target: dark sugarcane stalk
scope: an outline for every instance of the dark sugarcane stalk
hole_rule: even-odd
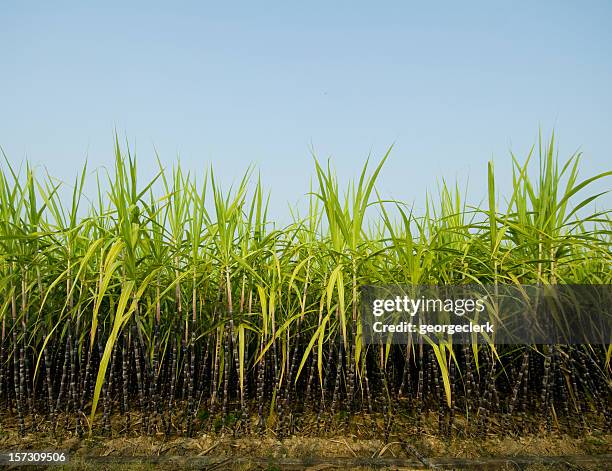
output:
[[[22,342],[19,343],[19,403],[21,403],[22,411],[25,405],[24,400],[26,392],[25,387],[26,380],[25,361],[24,355],[25,356],[23,344],[25,341],[25,330],[23,334]],[[23,431],[25,434],[25,417],[23,425],[24,429]],[[20,422],[20,433],[22,424]]]
[[[297,367],[298,353],[300,348],[301,334],[301,322],[302,321],[298,320],[297,329],[296,328],[295,346],[291,360],[291,362],[287,379],[287,387],[285,393],[286,402],[289,402],[291,396],[291,392],[294,388],[294,376],[296,372]]]
[[[85,368],[85,372],[81,388],[81,396],[79,404],[78,416],[78,426],[81,430],[81,418],[84,414],[83,410],[85,406],[86,394],[89,388],[88,386],[89,384],[91,372],[92,352],[93,348],[89,348],[86,341],[83,348],[87,348],[87,356]],[[111,365],[111,375],[112,373],[112,363]],[[103,399],[105,396],[103,393]]]
[[[46,343],[43,352],[44,358],[45,374],[45,378],[47,390],[48,408],[48,418],[52,423],[54,414],[53,395],[52,370],[52,362],[51,358],[49,354],[49,348]],[[46,334],[43,338],[43,344],[47,339]]]
[[[163,405],[165,401],[165,396],[167,392],[167,387],[166,389],[168,374],[168,363],[167,361],[160,364],[158,360],[155,370],[155,375],[156,399],[157,407],[156,412],[160,422],[161,422],[161,430],[165,432],[167,425]],[[165,382],[161,380],[165,378]]]
[[[28,410],[30,413],[34,413],[35,401],[35,387],[34,380],[30,379],[31,375],[30,361],[30,357],[28,354],[28,350],[24,348],[24,355],[25,389],[26,401],[28,406]],[[25,341],[25,334],[24,336],[24,343]]]
[[[74,343],[71,338],[70,345],[70,356],[71,360],[70,369],[70,384],[69,388],[70,396],[70,412],[75,414],[76,418],[76,431],[78,436],[81,437],[83,432],[81,428],[80,417],[78,413],[77,388],[76,368],[77,358],[77,350],[78,334],[75,336]]]
[[[487,390],[487,397],[485,417],[486,422],[485,427],[484,433],[486,434],[489,428],[491,420],[491,414],[493,411],[493,403],[500,403],[497,399],[496,374],[496,369],[497,363],[494,358],[492,352],[489,352],[490,364],[490,372],[486,390]]]
[[[585,359],[586,354],[582,351],[578,349],[578,356],[580,360],[580,365],[582,373],[581,374],[583,381],[582,381],[587,390],[591,392],[592,397],[595,397],[596,395],[595,387],[590,374],[589,369],[587,366]]]
[[[264,380],[264,389],[267,395],[270,399],[270,412],[273,406],[272,400],[274,399],[274,392],[275,388],[274,379],[274,368],[273,364],[272,356],[269,350],[266,350],[265,357]]]
[[[475,393],[476,385],[473,372],[472,363],[472,353],[471,353],[468,345],[467,344],[463,346],[463,351],[465,362],[466,368],[466,372],[465,376],[466,378],[465,385],[466,389],[465,396],[465,408],[468,419],[466,422],[466,434],[469,434],[469,429],[471,417],[471,405],[473,400],[473,396]]]
[[[398,397],[402,397],[404,393],[405,388],[408,387],[410,394],[411,386],[411,379],[410,375],[411,365],[410,359],[411,355],[411,345],[410,343],[406,345],[406,352],[404,360],[404,366],[400,385],[398,391]]]
[[[521,366],[516,379],[513,386],[512,391],[511,397],[508,408],[508,412],[506,416],[504,431],[506,431],[510,425],[510,421],[513,413],[516,407],[518,397],[521,385],[522,385],[523,381],[526,381],[526,375],[529,364],[529,350],[525,349],[523,353]]]
[[[557,414],[554,408],[553,386],[556,382],[556,376],[557,358],[555,354],[555,348],[554,344],[551,348],[550,357],[551,357],[550,370],[550,375],[547,387],[546,396],[547,409],[546,418],[546,430],[550,432],[552,428],[553,413]]]
[[[128,402],[129,386],[129,361],[128,357],[129,339],[127,329],[123,331],[122,340],[122,407],[122,411],[125,417],[125,429],[127,435],[129,433],[131,425]]]
[[[196,354],[195,368],[196,380],[194,386],[195,395],[193,411],[192,410],[193,420],[193,424],[192,429],[194,434],[196,425],[201,429],[202,425],[198,420],[198,413],[202,405],[206,388],[210,377],[210,371],[211,369],[208,364],[210,353],[209,355],[210,341],[210,334],[206,338],[206,343],[203,350],[203,358],[200,359],[202,351],[201,350],[200,355]]]
[[[102,351],[99,343],[96,343],[97,347],[94,351],[92,348],[91,367],[91,371],[97,371],[100,365],[102,356]],[[90,398],[93,398],[96,381],[89,381],[88,388],[88,393]],[[101,334],[97,333],[95,337],[99,337]],[[115,344],[118,342],[116,340]]]
[[[115,342],[113,346],[108,385],[103,382],[104,394],[103,417],[103,428],[105,436],[111,436],[111,422],[110,418],[112,413],[112,405],[111,396],[114,383],[117,359],[117,342]]]
[[[383,428],[384,439],[384,443],[388,443],[392,427],[393,415],[394,415],[391,409],[391,396],[388,383],[387,373],[384,355],[383,346],[381,343],[378,352],[379,357],[377,362],[379,382],[382,387],[382,406],[384,429]]]
[[[488,357],[490,361],[490,370],[489,378],[487,383],[486,392],[487,401],[485,404],[486,407],[484,421],[485,419],[484,432],[486,434],[489,428],[491,420],[491,414],[493,411],[493,404],[498,402],[495,398],[497,397],[496,376],[496,370],[497,362],[496,362],[492,351],[490,351]]]
[[[336,333],[336,342],[338,345],[338,352],[336,368],[336,376],[334,384],[334,389],[333,393],[331,406],[330,411],[330,418],[332,418],[336,410],[337,405],[341,402],[340,391],[340,386],[342,378],[343,358],[343,350],[344,344],[342,339],[338,339]],[[340,317],[339,307],[336,308],[336,314],[339,321]]]
[[[275,326],[274,315],[272,315],[272,362],[274,375],[273,378],[272,391],[279,391],[279,381],[278,354],[276,338],[276,330]],[[278,406],[278,400],[277,402],[277,408]],[[274,396],[274,394],[271,395]]]
[[[321,389],[321,398],[319,408],[317,415],[317,428],[319,428],[321,423],[322,415],[326,407],[325,398],[325,394],[328,388],[331,375],[333,350],[332,350],[334,343],[330,341],[329,346],[327,360],[323,369],[323,385]]]
[[[13,350],[12,354],[13,360],[13,385],[16,403],[16,407],[18,416],[19,430],[19,434],[21,437],[25,436],[25,425],[22,406],[20,399],[19,382],[19,361],[17,351],[16,331],[13,334]]]
[[[308,363],[306,375],[306,385],[305,392],[303,398],[305,404],[310,402],[312,398],[312,385],[314,377],[314,373],[316,361],[316,357],[318,352],[318,348],[313,348],[310,354],[308,359]]]
[[[152,365],[148,364],[149,356],[146,359],[148,367],[145,369],[148,373],[148,396],[150,400],[150,407],[149,411],[150,417],[149,426],[147,430],[147,434],[151,434],[151,428],[155,422],[158,416],[159,394],[158,379],[159,381],[158,368],[159,367],[157,354],[158,346],[158,326],[157,319],[154,319],[154,328],[153,337],[151,344],[152,353],[151,358]]]
[[[391,396],[390,392],[388,388],[388,382],[386,378],[384,378],[384,387],[386,392],[384,396],[383,403],[384,430],[384,443],[389,443],[389,439],[393,428],[393,420],[395,415],[392,409]]]
[[[2,328],[0,348],[0,401],[5,391],[4,387],[5,379],[5,342],[6,344],[5,335],[5,319],[3,316],[2,321]]]
[[[245,398],[248,396],[248,381],[246,377],[246,371],[241,385],[239,380],[238,383],[241,411],[241,421],[247,429],[249,425],[248,420],[248,412]],[[230,315],[230,329],[232,336],[233,353],[236,371],[238,375],[240,371],[240,361],[238,353],[238,344],[237,344],[233,318],[233,315]],[[242,280],[239,307],[240,317],[244,314],[246,279],[246,275],[243,275]],[[230,303],[230,309],[233,314],[233,306],[231,303],[231,291],[228,290],[228,299]],[[228,287],[229,285],[229,271],[228,273]],[[252,302],[251,298],[249,302]]]
[[[180,340],[179,358],[177,366],[177,385],[176,390],[178,394],[180,390],[180,396],[177,395],[177,399],[184,401],[186,398],[186,391],[184,386],[187,380],[186,376],[187,372],[186,369],[188,365],[187,356],[187,347],[185,339],[181,336],[179,336]]]
[[[68,325],[67,358],[68,356],[68,375],[67,398],[67,404],[64,427],[66,429],[68,429],[68,423],[70,414],[74,413],[75,404],[74,397],[74,380],[73,363],[74,365],[73,356],[72,329],[70,322]]]
[[[282,400],[279,398],[282,394],[282,387],[281,383],[282,379],[282,372],[279,364],[275,329],[273,328],[272,336],[273,350],[272,361],[273,365],[274,375],[271,392],[271,396],[273,399],[276,410],[277,421],[280,421],[282,414]]]
[[[160,345],[159,342],[159,320],[156,315],[154,322],[153,331],[153,340],[152,344],[153,352],[153,370],[152,374],[153,378],[150,385],[149,392],[151,399],[151,410],[153,411],[154,417],[160,418],[161,422],[161,429],[166,431],[166,419],[163,413],[163,389],[160,383],[160,379],[162,376],[162,371],[160,367],[159,358]]]
[[[352,282],[353,292],[351,334],[351,346],[348,361],[348,370],[346,390],[347,395],[346,406],[348,410],[347,419],[347,423],[353,408],[355,385],[355,371],[356,363],[355,359],[356,351],[358,313],[357,306],[357,299],[358,295],[357,286],[357,267],[355,262],[353,259],[352,274]]]
[[[576,418],[573,425],[581,432],[586,426],[584,415],[586,411],[586,406],[582,400],[581,395],[577,382],[578,375],[575,357],[575,348],[570,345],[567,356],[567,363],[569,364],[569,368],[571,381],[571,387],[573,391],[574,404],[572,417]]]
[[[211,416],[217,410],[218,394],[218,387],[220,371],[220,360],[222,344],[222,336],[223,332],[221,328],[217,327],[215,330],[215,344],[213,370],[211,385],[210,402],[210,410]],[[217,311],[218,307],[222,302],[223,291],[221,285],[218,290],[217,303],[214,304],[212,320],[213,324],[217,321]]]
[[[191,344],[189,331],[190,321],[188,308],[186,309],[184,322],[185,328],[185,333],[181,343],[181,356],[183,360],[183,381],[187,386],[182,388],[182,397],[184,405],[183,419],[184,433],[189,437],[191,433],[191,409],[193,406],[193,373],[191,370],[192,355],[191,354]],[[192,291],[192,320],[195,316],[196,308],[196,293],[194,288]],[[194,271],[193,284],[195,286],[195,273]],[[193,327],[193,320],[190,326]],[[194,333],[192,328],[191,334]]]
[[[171,360],[171,338],[169,337],[166,342],[166,346],[162,348],[160,342],[159,372],[158,373],[160,379],[158,384],[159,392],[158,413],[161,417],[160,420],[162,427],[161,431],[165,433],[168,426],[165,405],[167,403],[169,395]],[[161,354],[162,351],[167,351],[167,356],[165,359]]]
[[[544,347],[544,369],[542,379],[541,393],[540,400],[540,410],[545,416],[547,424],[547,429],[550,424],[550,409],[549,396],[550,384],[551,370],[552,356],[550,350],[550,346],[546,345]]]
[[[367,363],[367,349],[362,349],[362,355],[363,375],[365,386],[366,394],[368,409],[368,413],[372,415],[373,409],[373,403],[369,379]]]
[[[196,355],[195,346],[195,329],[197,317],[197,303],[196,280],[196,272],[194,269],[192,283],[193,287],[192,292],[192,310],[191,323],[190,340],[187,349],[187,355],[189,359],[188,365],[186,359],[185,375],[187,378],[187,406],[185,414],[186,422],[186,431],[188,437],[192,436],[193,419],[195,414],[194,405],[195,401],[194,398],[196,375],[195,359]],[[188,326],[189,322],[187,319],[185,325]],[[185,336],[187,338],[187,331]]]
[[[146,347],[140,334],[136,340],[137,346],[135,350],[135,354],[138,359],[136,366],[137,371],[140,371],[141,380],[140,378],[141,389],[139,387],[139,393],[141,396],[141,403],[143,410],[143,418],[142,429],[144,434],[149,434],[150,430],[150,424],[153,410],[151,400],[152,402],[152,395],[148,394],[151,386],[147,387],[147,383],[152,383],[151,374],[151,370],[146,351]]]
[[[286,413],[285,408],[285,403],[284,399],[285,389],[283,383],[279,384],[276,397],[277,413],[278,420],[277,421],[277,435],[279,438],[283,438],[285,434],[285,428],[284,430]],[[290,348],[289,345],[289,329],[286,330],[287,336],[285,344],[288,352]],[[283,356],[288,362],[289,353]],[[283,366],[285,372],[288,368],[287,366],[285,363]],[[285,375],[286,374],[282,373],[281,383]]]
[[[169,380],[170,384],[170,389],[168,397],[168,412],[167,410],[168,418],[165,432],[167,437],[171,434],[172,418],[172,414],[174,402],[175,391],[176,381],[177,359],[177,340],[173,335],[172,340],[172,345],[170,362],[171,366],[170,371],[170,376]]]
[[[230,337],[232,346],[232,354],[234,362],[234,367],[237,374],[239,377],[240,367],[240,362],[233,320],[231,312],[230,315],[229,329]],[[246,406],[245,397],[243,390],[240,385],[239,379],[236,384],[236,396],[240,398],[241,412],[241,419],[246,426],[248,414],[246,410]],[[245,377],[244,385],[245,389],[247,381]]]
[[[246,372],[243,373],[244,376],[241,388],[240,379],[240,359],[238,355],[238,347],[235,334],[234,333],[234,321],[230,318],[229,332],[231,333],[232,349],[232,355],[234,358],[234,368],[236,368],[237,381],[236,382],[236,394],[240,399],[240,422],[244,427],[248,428],[248,414],[245,396],[247,389],[248,378],[246,376]],[[228,338],[227,342],[229,342]]]
[[[419,347],[418,374],[416,396],[416,425],[417,429],[420,429],[423,408],[424,402],[424,387],[425,383],[424,378],[424,346],[422,340],[423,339],[419,339]]]
[[[392,395],[393,401],[395,403],[400,399],[400,389],[403,385],[404,379],[406,356],[401,346],[391,345],[389,352],[389,365],[388,369],[389,373],[389,377],[390,391]]]
[[[434,370],[435,394],[438,404],[438,432],[441,436],[446,434],[445,419],[445,405],[443,396],[441,383],[442,381],[440,369],[438,366]]]
[[[153,394],[146,394],[150,389],[150,384],[152,381],[152,376],[151,367],[147,353],[147,349],[139,321],[140,317],[140,310],[138,300],[134,294],[133,301],[135,308],[135,315],[132,319],[132,334],[134,338],[134,353],[138,390],[139,400],[142,418],[141,429],[143,434],[148,434],[150,431],[150,423],[153,410],[151,406]],[[149,383],[149,388],[147,388],[147,380]]]
[[[479,436],[485,436],[488,429],[488,414],[490,410],[491,402],[489,383],[486,379],[491,377],[490,369],[488,372],[488,367],[493,367],[492,362],[488,362],[489,358],[487,351],[483,349],[482,368],[482,373],[480,374],[481,392],[482,396],[479,402],[477,418],[478,427],[477,432]]]
[[[152,354],[152,372],[149,385],[149,395],[151,399],[152,422],[156,420],[157,417],[161,416],[162,425],[162,429],[165,430],[165,420],[163,415],[161,412],[161,402],[159,381],[160,377],[159,351],[160,347],[159,342],[159,327],[161,320],[160,281],[158,276],[156,287],[156,296],[155,315],[153,318],[153,338],[151,342]]]
[[[191,437],[193,433],[193,423],[196,413],[195,399],[194,394],[197,389],[196,384],[197,377],[196,376],[196,356],[197,352],[195,342],[195,327],[196,323],[195,314],[195,309],[192,321],[191,337],[189,345],[189,370],[188,393],[188,404],[187,435]]]
[[[427,362],[427,366],[426,370],[427,376],[426,386],[427,396],[430,402],[429,407],[435,406],[437,401],[436,402],[437,395],[436,393],[437,377],[436,375],[437,367],[435,363],[435,358],[433,350],[428,350],[428,354],[426,358]]]
[[[540,361],[541,356],[537,355],[530,355],[530,372],[529,379],[530,381],[527,389],[530,394],[527,397],[527,405],[529,409],[537,409],[537,402],[538,398],[537,393],[541,384],[538,383],[538,379],[542,377],[542,372],[540,366]]]
[[[82,421],[83,415],[84,401],[81,400],[85,394],[85,379],[87,367],[87,363],[89,360],[89,349],[85,340],[79,346],[79,339],[81,336],[81,305],[78,306],[77,313],[74,342],[73,350],[75,359],[75,390],[74,394],[76,418],[77,425],[76,426],[77,432],[83,431]],[[83,339],[86,339],[85,335],[83,335]]]
[[[527,368],[525,372],[525,376],[523,382],[521,398],[520,405],[520,416],[523,428],[526,424],[528,403],[528,398],[530,379],[530,371],[532,371],[533,364],[534,360],[533,359],[534,355],[531,355],[528,350],[528,357]]]
[[[301,319],[298,319],[297,329],[296,330],[295,347],[291,359],[284,396],[283,407],[285,414],[281,417],[284,422],[283,425],[283,429],[288,430],[292,419],[292,414],[289,409],[291,394],[293,387],[293,379],[295,371],[297,367],[297,360],[300,341],[301,336],[300,335]]]
[[[180,355],[180,359],[184,361],[185,355],[185,344],[188,334],[188,328],[187,324],[188,312],[183,315],[183,304],[181,291],[180,274],[180,261],[178,255],[174,257],[174,269],[176,283],[175,284],[175,292],[176,318],[178,321],[178,338],[175,351]],[[172,423],[172,410],[174,406],[174,401],[177,389],[179,388],[178,382],[181,375],[179,363],[179,359],[176,354],[173,359],[176,363],[171,380],[172,384],[170,398],[173,404],[170,408],[169,415],[168,428]],[[184,398],[185,391],[182,387],[179,394]],[[180,340],[180,349],[178,344]]]
[[[30,371],[29,364],[29,360],[25,346],[26,346],[26,337],[28,317],[26,279],[26,271],[24,268],[21,281],[21,322],[23,337],[22,344],[20,344],[20,371],[20,388],[24,397],[28,412],[33,414],[33,404],[30,386],[29,375]]]
[[[498,410],[501,403],[499,399],[499,394],[497,386],[497,377],[495,377],[491,383],[492,404],[498,404]],[[492,419],[489,415],[489,423],[490,421],[491,423]],[[493,412],[493,408],[491,408],[492,413]]]
[[[75,365],[74,350],[72,340],[72,320],[74,304],[73,299],[71,271],[71,262],[68,258],[68,264],[66,282],[66,293],[68,293],[67,307],[69,315],[66,320],[67,322],[67,335],[68,337],[66,345],[67,349],[65,358],[68,360],[69,378],[67,400],[68,398],[65,423],[65,428],[68,429],[68,418],[70,414],[74,412],[76,408],[75,393]]]
[[[298,321],[297,333],[299,339],[301,335],[301,324],[303,320],[306,309],[306,304],[310,275],[311,259],[308,259],[306,267],[306,272],[302,294],[301,305],[301,315]],[[303,398],[304,404],[309,401],[312,381],[312,372],[313,364],[311,354],[309,357],[306,378],[307,378],[306,393]],[[296,355],[299,347],[299,340],[296,344],[296,348],[294,351],[294,355]]]
[[[604,397],[608,397],[612,387],[608,380],[602,389],[599,383],[599,381],[590,374],[589,369],[593,368],[593,371],[597,371],[599,367],[596,363],[587,347],[583,345],[583,351],[581,351],[581,359],[585,372],[585,376],[590,389],[594,397],[598,412],[602,414],[604,418],[604,428],[609,429],[612,425],[612,412],[609,405],[608,406],[609,400],[604,400]],[[585,358],[589,361],[588,369]],[[607,396],[603,389],[604,387],[607,391]]]
[[[556,385],[556,390],[558,391],[559,395],[564,418],[564,422],[569,425],[571,420],[570,418],[569,401],[568,392],[564,378],[562,367],[562,351],[560,346],[555,346],[556,364],[559,370],[559,374],[556,375],[557,382]]]
[[[229,328],[229,324],[226,322],[225,326],[223,338],[224,354],[224,360],[223,367],[224,371],[223,398],[222,409],[223,423],[226,424],[228,416],[229,392],[230,372],[230,366],[231,364],[229,342],[230,340]]]
[[[102,384],[101,392],[103,401],[103,434],[106,436],[110,436],[109,412],[109,402],[110,386],[108,381],[104,380]],[[114,358],[111,358],[110,372],[109,375],[113,375],[113,366]],[[113,356],[115,353],[115,348],[113,348]]]
[[[191,411],[193,407],[193,397],[194,373],[191,367],[193,360],[193,354],[190,341],[189,345],[184,345],[183,350],[183,376],[187,385],[187,391],[185,408],[183,416],[184,422],[184,431],[187,436],[191,436]],[[193,330],[191,333],[193,339]]]
[[[478,376],[477,383],[475,388],[481,399],[486,391],[488,383],[487,382],[487,373],[489,370],[489,365],[490,367],[488,352],[483,345],[483,348],[479,349],[478,352],[479,358],[481,355],[480,367],[478,370]],[[478,401],[480,406],[481,401]]]
[[[425,343],[422,347],[422,357],[419,361],[422,374],[421,395],[420,395],[422,403],[421,413],[425,412],[430,409],[432,401],[432,395],[435,395],[435,371],[434,373],[435,365],[435,355],[431,346]],[[434,405],[438,404],[434,401],[433,401]]]
[[[257,393],[258,401],[259,435],[263,436],[265,429],[265,422],[263,410],[264,410],[265,392],[265,373],[267,361],[266,356],[267,352],[264,352],[262,357],[258,363]],[[260,356],[264,349],[264,338],[261,334],[259,350]]]
[[[212,377],[210,399],[210,419],[217,410],[218,394],[218,387],[220,368],[220,356],[222,339],[220,334],[224,333],[218,326],[215,330],[215,344]],[[222,301],[222,288],[219,286],[217,302],[214,306],[212,319],[213,323],[217,320],[217,309]]]
[[[208,365],[210,357],[210,345],[211,335],[206,335],[206,341],[204,355],[201,364],[200,374],[199,376],[200,380],[196,385],[198,400],[201,401],[204,391],[206,387],[206,381],[210,379],[210,373],[211,369]]]
[[[62,371],[59,389],[55,407],[54,410],[56,412],[60,410],[61,404],[62,399],[66,388],[66,381],[68,377],[68,367],[70,351],[70,345],[69,338],[67,338],[65,344],[64,355],[64,359],[62,367]],[[56,420],[57,414],[53,420],[54,430],[57,424],[55,418]]]
[[[132,323],[131,330],[133,339],[136,378],[136,384],[138,395],[138,403],[142,417],[141,426],[141,430],[143,434],[147,434],[148,427],[147,422],[148,414],[146,406],[146,402],[144,392],[144,381],[142,364],[141,359],[141,347],[135,323]]]
[[[356,344],[357,334],[356,325],[357,321],[355,313],[354,315],[355,319],[352,323],[351,335],[352,341],[351,340],[350,354],[348,360],[348,369],[346,381],[347,381],[346,388],[346,407],[348,413],[346,417],[348,423],[350,416],[353,409],[355,389],[355,366]]]
[[[333,394],[332,399],[330,410],[330,414],[331,418],[332,418],[341,400],[340,393],[340,388],[342,377],[343,353],[343,342],[339,340],[337,348],[338,352],[336,368],[336,374],[335,378]]]
[[[215,412],[217,403],[217,385],[219,376],[220,362],[220,352],[221,346],[219,332],[220,329],[216,328],[215,331],[215,352],[214,359],[213,374],[211,384],[211,398],[210,403],[211,415]]]
[[[15,295],[13,290],[11,297],[12,330],[13,344],[13,380],[19,426],[19,434],[22,438],[25,434],[25,425],[22,400],[22,397],[20,393],[20,373],[18,353],[17,329],[16,310],[17,312]]]
[[[451,390],[451,403],[450,405],[449,416],[447,434],[448,437],[452,437],[453,433],[454,423],[456,408],[456,379],[455,362],[451,356],[449,367],[449,375]]]

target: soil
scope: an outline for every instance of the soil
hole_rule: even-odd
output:
[[[612,469],[612,434],[599,430],[582,431],[573,436],[552,431],[538,430],[519,434],[513,433],[466,436],[457,430],[451,438],[436,434],[436,414],[429,414],[418,430],[403,424],[396,424],[386,443],[372,418],[363,415],[353,417],[350,426],[342,425],[318,429],[304,427],[288,438],[280,438],[269,428],[262,437],[255,433],[245,433],[226,427],[214,433],[199,433],[192,438],[166,435],[158,431],[150,435],[138,435],[139,423],[133,420],[130,435],[126,436],[118,429],[113,431],[114,438],[90,435],[80,439],[66,427],[57,427],[54,433],[44,421],[24,437],[18,437],[15,424],[5,418],[0,421],[0,448],[1,452],[30,450],[47,451],[66,451],[70,461],[64,469],[125,469],[138,470],[161,469],[235,469],[239,470],[262,469],[276,470],[287,469],[455,469],[505,469],[519,470],[585,469],[602,470]],[[120,424],[122,419],[118,415],[112,422]]]

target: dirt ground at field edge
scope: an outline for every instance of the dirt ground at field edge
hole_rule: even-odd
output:
[[[108,439],[103,437],[86,438],[82,440],[75,438],[59,440],[33,434],[20,438],[11,434],[0,437],[0,450],[66,450],[72,463],[67,469],[178,469],[189,466],[190,459],[208,457],[222,460],[214,466],[194,466],[200,469],[294,469],[281,466],[293,459],[329,459],[328,463],[310,469],[333,469],[334,458],[409,458],[425,461],[434,458],[474,458],[508,456],[549,456],[594,455],[608,454],[612,452],[612,435],[589,435],[579,438],[560,435],[513,437],[495,437],[445,440],[426,434],[404,438],[392,437],[386,445],[381,439],[361,439],[343,435],[323,437],[294,436],[281,440],[271,437],[246,436],[238,438],[222,434],[218,435],[203,434],[194,438],[166,438],[162,436],[141,436]],[[262,467],[261,462],[251,466],[244,462],[232,467],[232,460],[238,457],[246,458],[253,457],[269,459],[270,465]],[[519,469],[557,469],[544,465],[534,464]],[[602,469],[598,466],[586,469]]]
[[[134,419],[129,436],[125,436],[120,416],[114,418],[113,438],[96,435],[79,439],[71,428],[55,427],[43,418],[33,423],[25,437],[19,437],[17,423],[8,417],[0,421],[0,452],[33,450],[40,451],[67,451],[70,461],[66,469],[108,470],[193,469],[279,470],[284,469],[423,469],[431,468],[430,460],[489,460],[489,465],[482,467],[436,466],[440,469],[519,469],[532,471],[559,469],[573,469],[612,470],[612,465],[602,461],[602,455],[612,455],[612,434],[599,428],[577,432],[572,436],[554,431],[546,432],[542,426],[515,428],[513,432],[500,433],[501,426],[487,436],[467,435],[461,432],[463,425],[459,417],[452,439],[437,434],[437,415],[425,414],[418,431],[407,422],[398,421],[385,444],[381,427],[367,417],[355,416],[350,426],[332,425],[319,429],[312,423],[304,421],[291,437],[279,439],[269,427],[264,437],[254,433],[234,435],[234,431],[227,427],[213,433],[197,433],[194,439],[175,435],[168,437],[156,427],[152,435],[138,435],[140,421]],[[587,461],[577,465],[536,463],[540,457],[586,457]],[[522,463],[490,462],[501,457],[523,457]],[[592,465],[588,463],[588,456],[600,460]],[[256,422],[252,422],[251,431],[257,430]],[[66,423],[65,418],[57,420],[58,424]]]

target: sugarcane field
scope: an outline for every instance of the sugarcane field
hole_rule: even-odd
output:
[[[267,471],[386,470],[612,471],[612,163],[609,138],[612,134],[612,1],[341,1],[275,2],[8,0],[0,3],[0,470]]]
[[[77,175],[68,207],[59,199],[58,185],[26,164],[16,169],[4,161],[0,175],[1,312],[0,387],[2,442],[31,444],[41,438],[61,449],[63,443],[104,443],[147,439],[143,449],[175,441],[193,449],[201,439],[207,448],[229,443],[329,439],[352,451],[346,439],[364,439],[370,456],[404,456],[423,466],[428,460],[411,444],[416,437],[432,439],[437,446],[546,437],[571,437],[573,453],[584,447],[610,453],[611,410],[610,345],[497,345],[490,343],[415,342],[411,344],[366,344],[359,323],[362,284],[611,284],[610,211],[576,212],[590,203],[589,183],[612,176],[610,171],[579,179],[580,155],[559,162],[552,139],[534,149],[524,162],[514,159],[513,192],[507,206],[498,206],[494,190],[498,177],[489,163],[489,201],[482,207],[466,207],[458,188],[444,185],[422,215],[413,214],[404,202],[379,200],[375,182],[392,150],[375,164],[365,164],[358,180],[341,189],[332,167],[313,159],[314,175],[307,214],[282,228],[267,219],[267,193],[261,180],[248,171],[234,188],[220,188],[211,168],[198,179],[177,166],[159,171],[152,181],[139,181],[135,157],[116,140],[114,169],[108,172],[107,193],[99,185],[96,200],[82,198],[86,167]],[[531,173],[530,161],[538,161],[539,172]]]

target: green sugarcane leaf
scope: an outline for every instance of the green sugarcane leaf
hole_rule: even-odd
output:
[[[128,281],[123,284],[121,295],[118,302],[112,329],[108,339],[100,361],[95,384],[90,415],[90,428],[94,420],[95,414],[106,372],[113,348],[119,333],[123,325],[130,315],[130,311],[125,312],[126,308],[131,297],[134,286],[134,281]]]

